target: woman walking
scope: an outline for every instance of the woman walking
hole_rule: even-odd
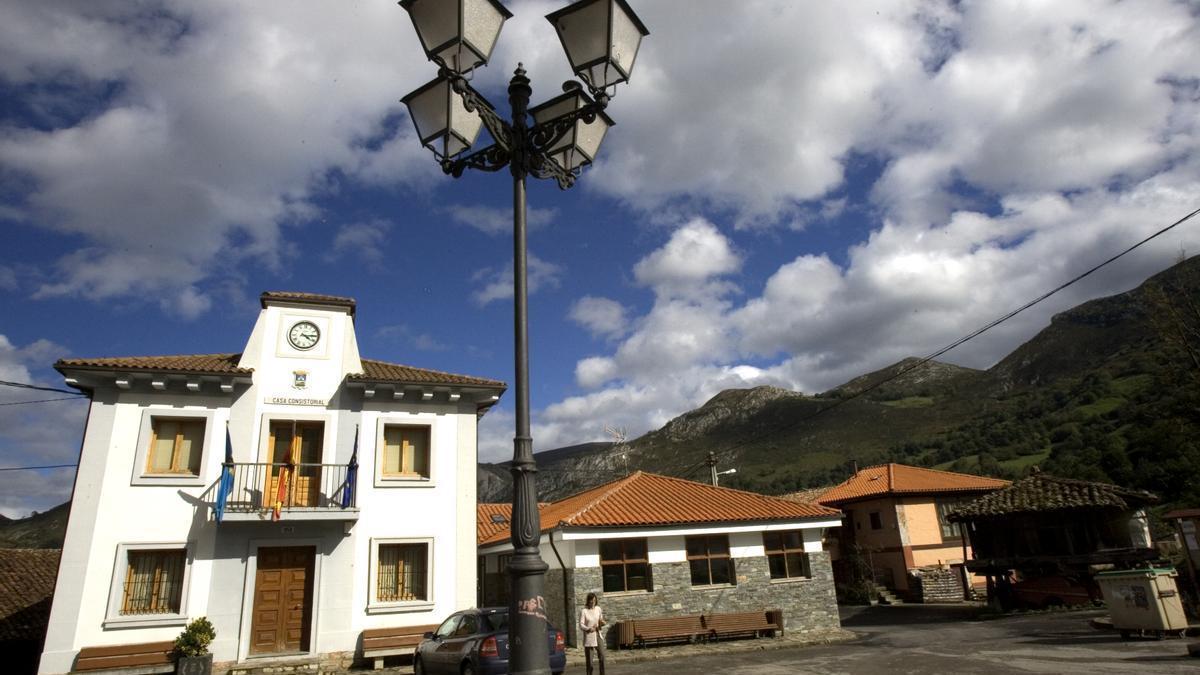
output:
[[[599,629],[606,623],[594,592],[589,592],[586,597],[586,606],[582,610],[579,624],[584,636],[583,642],[586,660],[586,675],[593,675],[593,652],[599,661],[599,675],[605,675],[605,640]]]

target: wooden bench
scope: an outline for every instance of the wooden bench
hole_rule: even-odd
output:
[[[767,632],[773,637],[777,632],[781,637],[783,633],[783,618],[781,610],[764,610],[760,611],[703,615],[703,624],[710,639],[718,639],[726,637],[751,635],[757,638]]]
[[[131,673],[169,673],[175,670],[173,651],[175,647],[173,640],[163,642],[145,643],[82,648],[76,658],[74,672],[92,672],[114,670]]]
[[[626,647],[645,646],[647,642],[656,641],[691,640],[698,636],[702,636],[707,634],[700,615],[685,615],[681,616],[648,618],[627,620],[618,623],[618,645]]]
[[[382,669],[385,657],[389,656],[413,654],[425,633],[435,631],[439,624],[363,630],[362,636],[362,652],[363,658],[373,660],[373,668],[377,670]]]

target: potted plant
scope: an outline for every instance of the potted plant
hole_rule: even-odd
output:
[[[177,656],[176,667],[176,675],[211,675],[212,667],[212,655],[207,648],[215,637],[215,630],[206,617],[200,617],[190,621],[175,641],[175,651]]]

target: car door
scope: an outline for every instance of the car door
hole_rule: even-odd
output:
[[[434,633],[432,645],[422,651],[421,657],[428,673],[432,675],[440,673],[457,674],[457,662],[452,662],[448,656],[449,652],[446,648],[447,641],[453,638],[462,617],[463,616],[456,613],[443,622]]]
[[[472,660],[472,653],[480,631],[479,617],[473,612],[462,614],[459,622],[452,635],[439,646],[448,668],[453,669],[446,672],[458,673],[460,665],[464,660]]]

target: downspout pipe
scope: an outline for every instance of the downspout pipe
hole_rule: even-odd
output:
[[[551,530],[547,535],[550,546],[560,566],[562,573],[564,620],[566,625],[563,628],[568,638],[568,642],[574,646],[574,627],[573,612],[570,606],[569,589],[569,585],[566,573],[567,569],[561,556],[554,543],[555,531]]]

